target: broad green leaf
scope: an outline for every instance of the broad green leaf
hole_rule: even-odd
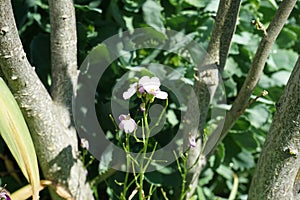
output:
[[[276,86],[285,86],[287,83],[291,73],[287,71],[281,70],[283,71],[274,72],[276,73],[272,74],[271,78],[273,79],[276,84]]]
[[[216,172],[223,177],[228,180],[231,180],[233,176],[233,172],[232,169],[225,165],[221,164],[217,169]]]
[[[169,123],[173,126],[176,126],[179,122],[176,116],[176,115],[173,110],[168,110],[167,115],[167,119]]]
[[[183,2],[185,2],[189,4],[198,8],[201,8],[207,6],[207,4],[211,1],[205,0],[186,0]]]
[[[229,57],[226,62],[225,68],[224,71],[224,76],[226,77],[236,75],[237,77],[241,77],[243,76],[243,72],[241,70],[238,65],[232,57]]]
[[[94,11],[100,14],[102,13],[102,10],[97,8],[97,7],[94,6],[97,5],[93,3],[95,2],[91,2],[89,6],[87,5],[81,6],[83,5],[75,4],[75,8],[78,9],[85,11]]]
[[[252,108],[247,110],[246,112],[250,122],[254,127],[259,128],[263,126],[266,122],[269,116],[269,114],[268,110],[264,105],[260,104],[258,105],[257,105]]]
[[[232,77],[230,77],[225,81],[224,82],[225,88],[227,96],[228,97],[232,97],[237,95],[237,86],[236,81],[235,83]]]
[[[145,1],[146,0],[122,0],[123,4],[124,2],[124,7],[123,9],[127,11],[136,13],[140,11],[139,10],[142,5]]]
[[[213,179],[214,173],[212,169],[211,168],[207,168],[204,172],[203,171],[199,180],[199,185],[202,186],[207,184]]]
[[[147,0],[142,7],[144,15],[144,19],[147,24],[155,29],[160,32],[164,33],[164,24],[162,20],[161,10],[162,11],[163,11],[163,7],[161,7],[161,5],[155,1],[151,0]]]
[[[20,110],[14,98],[9,89],[1,77],[0,80],[0,133],[15,159],[19,166],[22,172],[26,178],[30,183],[32,185],[33,199],[38,199],[38,194],[40,183],[39,171],[38,166],[36,154],[30,133],[27,127],[26,123]]]
[[[217,12],[219,3],[219,0],[212,0],[214,1],[210,1],[205,7],[204,11],[211,12]]]
[[[254,133],[251,131],[247,131],[242,133],[238,133],[232,134],[230,135],[241,148],[244,148],[251,152],[255,152],[258,145],[257,141],[256,141]]]
[[[176,173],[168,174],[164,174],[158,171],[152,171],[154,172],[149,172],[145,174],[145,178],[148,183],[158,186],[176,186],[180,185],[181,180],[180,173],[174,172]]]
[[[297,33],[292,30],[288,28],[283,28],[279,35],[277,40],[276,43],[282,48],[286,48],[284,49],[291,48],[297,41],[298,36]]]
[[[255,163],[254,158],[250,152],[244,149],[237,155],[237,156],[232,159],[233,163],[233,168],[236,170],[241,169],[239,170],[244,171],[245,169],[249,169],[253,167],[254,167]]]
[[[298,54],[295,52],[291,50],[279,49],[274,49],[271,53],[268,60],[267,61],[267,67],[268,71],[273,72],[277,71],[281,69],[285,69],[289,71],[291,71],[295,64],[298,57]]]

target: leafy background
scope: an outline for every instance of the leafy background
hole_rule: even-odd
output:
[[[216,154],[210,157],[205,168],[202,173],[196,192],[195,199],[228,199],[233,187],[234,180],[238,180],[239,184],[235,199],[246,199],[249,186],[254,169],[266,135],[270,126],[277,102],[286,83],[300,51],[300,3],[299,1],[273,47],[262,76],[253,94],[258,96],[262,90],[267,90],[269,95],[260,99],[247,109],[218,148]],[[204,48],[208,45],[218,5],[218,0],[211,1],[207,0],[109,0],[104,1],[82,0],[75,0],[77,23],[78,47],[78,60],[79,66],[90,50],[107,38],[122,31],[143,27],[152,27],[163,34],[164,28],[178,31],[190,36]],[[251,21],[258,18],[266,27],[270,22],[280,1],[274,0],[243,0],[236,29],[223,75],[226,92],[227,104],[230,105],[236,96],[246,76],[262,35],[261,31],[257,30]],[[29,60],[47,89],[50,90],[51,85],[50,66],[50,32],[49,11],[47,2],[43,0],[12,0],[13,7],[20,36]],[[104,108],[111,96],[111,89],[104,85],[114,85],[121,76],[127,71],[129,66],[141,64],[153,50],[141,50],[131,54],[131,59],[123,58],[116,61],[101,79],[99,86],[99,93],[96,97],[100,103],[96,104],[97,109],[101,114],[110,112]],[[115,180],[122,180],[124,174],[120,172],[115,173],[104,181],[102,172],[106,170],[85,150],[81,148],[81,157],[84,161],[89,172],[88,177],[91,182],[95,195],[99,199],[113,199],[121,188]],[[161,189],[154,192],[153,199],[162,199],[164,194],[171,199],[180,183],[181,178],[175,163],[163,170],[153,172],[146,175],[147,183],[156,185]],[[0,138],[0,185],[7,184],[7,190],[14,191],[26,183],[25,179],[22,175],[4,142]],[[173,53],[165,56],[157,56],[153,61],[170,66],[179,71],[186,80],[193,81],[193,65]],[[168,125],[171,130],[178,122],[178,113],[175,108],[170,108],[167,113]],[[113,126],[110,120],[105,118],[103,124],[108,124],[107,131]],[[47,191],[43,191],[40,199],[49,199]],[[208,125],[207,129],[208,133],[210,129]]]

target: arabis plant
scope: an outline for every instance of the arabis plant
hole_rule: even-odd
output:
[[[127,169],[132,168],[132,171],[135,172],[137,167],[139,174],[134,173],[135,179],[128,184],[128,180],[129,172],[126,173],[125,179],[123,185],[123,191],[119,199],[127,199],[127,192],[130,186],[134,183],[136,184],[136,191],[138,190],[139,199],[146,199],[145,193],[143,189],[144,175],[150,163],[157,146],[157,142],[155,143],[150,156],[146,155],[148,146],[151,129],[150,129],[148,121],[148,114],[149,110],[155,99],[167,100],[166,101],[164,109],[161,114],[162,115],[165,111],[167,107],[168,103],[168,93],[160,90],[161,83],[158,77],[143,76],[136,82],[130,85],[127,91],[123,92],[123,97],[126,101],[135,95],[140,99],[139,109],[143,116],[141,120],[137,122],[128,114],[122,114],[118,117],[120,122],[118,126],[121,131],[125,132],[126,136],[126,140],[123,144],[123,147],[127,154],[127,161],[126,165]],[[131,149],[129,141],[130,135],[127,133],[134,133],[134,136],[137,128],[137,124],[141,124],[143,138],[141,140],[135,136],[136,142],[142,142],[143,146],[141,150],[139,151],[139,155],[134,159],[130,154],[130,149]],[[155,189],[151,187],[148,193],[148,200]],[[159,117],[158,122],[162,119]]]

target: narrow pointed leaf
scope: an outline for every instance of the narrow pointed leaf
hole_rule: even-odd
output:
[[[33,143],[31,137],[30,133],[27,126],[22,114],[13,96],[4,81],[0,77],[0,133],[15,159],[19,166],[22,172],[26,178],[32,186],[33,200],[38,199],[38,193],[40,184],[40,180],[37,159]]]

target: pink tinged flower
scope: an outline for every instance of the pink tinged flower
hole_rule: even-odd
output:
[[[137,83],[134,83],[130,85],[129,89],[125,92],[123,94],[123,98],[126,100],[133,96],[136,92],[137,90]]]
[[[157,98],[162,99],[167,99],[168,95],[166,92],[160,90],[160,88],[159,88],[161,84],[159,79],[157,77],[153,77],[151,78],[147,76],[143,76],[139,81],[139,83],[138,85],[144,89],[147,93],[152,94]]]
[[[0,200],[3,200],[1,199],[6,200],[11,200],[11,199],[7,193],[5,189],[2,189],[0,192]]]
[[[135,121],[131,118],[129,114],[127,115],[121,114],[119,117],[120,122],[119,126],[120,130],[124,131],[126,133],[131,133],[136,129],[137,125]]]
[[[140,92],[138,93],[142,93],[141,94],[145,92],[145,90],[143,86],[140,86],[138,90]]]
[[[191,137],[189,140],[190,147],[192,148],[196,147],[196,141],[194,137]]]

